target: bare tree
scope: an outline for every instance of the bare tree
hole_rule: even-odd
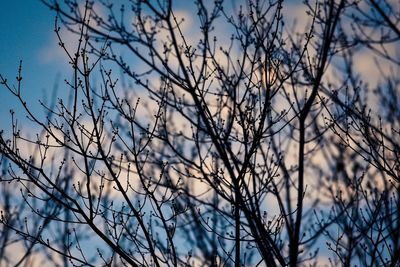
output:
[[[342,154],[336,156],[336,164],[331,170],[330,177],[335,177],[343,184],[338,187],[338,192],[331,191],[334,200],[334,213],[343,211],[343,215],[335,224],[338,230],[324,233],[332,240],[328,246],[336,255],[339,262],[344,266],[398,266],[400,249],[398,232],[399,222],[399,184],[398,163],[399,144],[397,136],[398,128],[398,105],[397,94],[399,89],[398,74],[400,62],[398,52],[400,34],[398,4],[390,1],[366,1],[366,3],[355,3],[354,8],[347,12],[347,19],[352,29],[342,30],[346,34],[343,41],[347,48],[343,53],[346,78],[341,82],[349,88],[340,94],[335,92],[334,98],[337,108],[335,112],[331,111],[327,122],[335,135]],[[363,82],[361,72],[355,67],[357,50],[367,51],[374,59],[377,80],[371,84]],[[348,157],[353,161],[346,164],[343,160]],[[344,119],[338,120],[338,115]]]
[[[58,99],[54,105],[41,103],[48,115],[44,118],[35,114],[24,99],[21,67],[14,85],[1,75],[2,85],[16,97],[39,133],[33,138],[21,128],[13,114],[11,131],[1,132],[0,153],[8,162],[2,176],[9,177],[5,181],[23,188],[21,207],[30,215],[22,228],[20,218],[10,216],[10,207],[4,204],[3,229],[12,230],[53,264],[85,266],[318,266],[325,264],[395,266],[399,261],[399,224],[397,116],[385,109],[380,117],[376,102],[370,101],[370,93],[354,61],[357,50],[364,49],[389,62],[394,70],[399,71],[399,60],[386,47],[399,42],[399,13],[390,2],[330,0],[303,3],[309,21],[299,30],[290,26],[289,7],[282,1],[265,1],[223,2],[193,1],[188,9],[196,16],[184,15],[173,1],[131,1],[118,5],[105,1],[72,1],[42,0],[44,4],[56,12],[55,32],[70,64],[73,78],[65,81],[63,88],[70,96]],[[396,96],[399,84],[395,75],[386,77],[375,92],[389,109],[397,106]],[[76,34],[76,44],[65,43],[61,32],[61,26]],[[119,81],[111,70],[116,68],[122,72]]]

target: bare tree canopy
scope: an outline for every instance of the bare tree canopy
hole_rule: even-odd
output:
[[[321,0],[298,2],[275,0],[222,1],[122,0],[115,1],[41,0],[42,6],[50,8],[56,16],[54,30],[70,71],[62,74],[64,80],[51,100],[39,102],[46,116],[33,109],[24,97],[23,62],[21,62],[15,81],[0,73],[1,88],[20,103],[11,113],[11,125],[1,125],[0,134],[0,266],[350,266],[400,266],[400,102],[397,94],[400,90],[400,3],[390,0]],[[65,33],[72,34],[73,39],[66,40]]]

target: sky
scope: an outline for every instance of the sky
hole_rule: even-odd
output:
[[[50,10],[37,0],[1,0],[2,4],[0,10],[0,30],[1,34],[0,41],[0,74],[4,76],[11,83],[15,84],[20,59],[22,62],[22,92],[30,106],[34,107],[34,110],[39,110],[38,100],[43,98],[50,93],[55,83],[57,75],[66,68],[64,63],[58,62],[57,57],[50,54],[57,45],[55,41],[54,24],[55,15]],[[13,96],[1,85],[0,92],[0,129],[9,128],[10,117],[9,113],[10,107],[17,111],[21,107]]]
[[[58,45],[58,40],[54,31],[55,13],[38,0],[1,0],[0,17],[0,74],[4,77],[12,84],[16,85],[16,77],[18,73],[18,68],[20,60],[22,60],[22,94],[30,109],[39,114],[44,114],[38,100],[46,99],[51,100],[53,89],[56,84],[60,85],[58,93],[62,93],[64,79],[68,79],[72,73],[65,55]],[[10,128],[10,109],[17,111],[21,111],[22,107],[15,97],[4,86],[0,85],[0,130],[8,131]],[[73,35],[65,30],[61,25],[63,37],[67,40],[74,39]],[[22,122],[25,117],[25,112],[16,112],[16,115]],[[180,8],[183,2],[177,0],[177,4]]]

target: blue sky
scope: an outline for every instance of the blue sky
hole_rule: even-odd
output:
[[[45,50],[54,44],[54,21],[55,15],[47,8],[37,0],[4,0],[0,10],[0,30],[1,34],[0,41],[0,74],[6,77],[9,81],[14,83],[18,68],[19,60],[23,60],[23,75],[22,86],[23,94],[27,100],[28,104],[38,110],[38,99],[42,99],[45,94],[49,94],[55,82],[57,74],[62,70],[63,65],[56,62],[55,58],[44,58]],[[8,91],[2,86],[0,90],[0,129],[8,129],[10,120],[9,111],[10,107],[17,111],[21,108]]]
[[[60,87],[59,93],[63,93],[63,80],[70,77],[71,71],[63,51],[57,45],[58,41],[54,31],[55,13],[48,8],[38,0],[2,0],[0,12],[0,74],[6,78],[12,84],[16,84],[16,77],[20,60],[22,60],[22,94],[31,110],[38,114],[44,114],[38,100],[46,98],[51,99],[53,88],[58,79]],[[22,107],[17,100],[4,86],[0,86],[0,130],[4,130],[7,132],[11,129],[9,109],[13,109],[20,122],[26,123],[25,116],[25,112],[22,111]],[[69,39],[72,35],[64,31],[65,39]],[[187,2],[177,1],[176,5],[180,7]]]

